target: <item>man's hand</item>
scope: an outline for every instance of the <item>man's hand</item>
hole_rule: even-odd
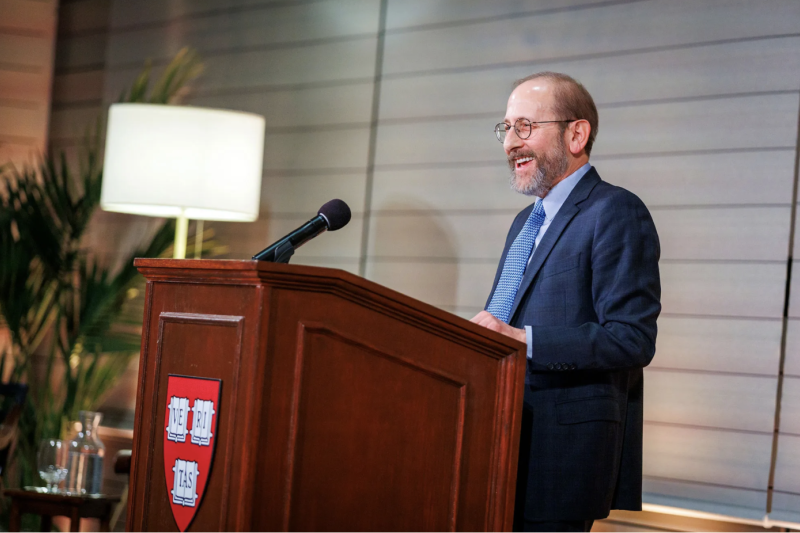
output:
[[[488,312],[486,311],[482,311],[469,321],[510,337],[523,343],[527,343],[526,330],[512,327],[498,319]]]

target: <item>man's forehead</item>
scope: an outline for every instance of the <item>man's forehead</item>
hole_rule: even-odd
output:
[[[553,91],[552,86],[546,79],[532,79],[521,84],[512,91],[508,101],[507,112],[514,115],[518,111],[524,113],[543,109],[549,107],[552,101],[552,95]]]

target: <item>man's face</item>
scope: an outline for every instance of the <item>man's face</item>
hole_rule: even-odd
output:
[[[526,195],[544,197],[565,172],[569,164],[563,133],[558,123],[542,124],[533,124],[530,136],[526,139],[520,139],[513,127],[517,120],[523,118],[533,122],[540,121],[561,120],[565,117],[556,117],[552,109],[553,97],[553,88],[545,79],[534,79],[521,84],[514,90],[509,98],[504,122],[512,126],[503,142],[511,173],[510,182],[512,189]]]

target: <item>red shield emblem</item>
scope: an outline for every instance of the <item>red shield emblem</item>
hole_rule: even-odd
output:
[[[211,470],[215,447],[221,380],[204,378],[169,375],[167,388],[166,425],[164,432],[164,464],[168,494],[173,515],[181,533],[188,528],[200,505]]]

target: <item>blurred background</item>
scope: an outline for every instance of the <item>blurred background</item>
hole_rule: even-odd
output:
[[[491,130],[502,119],[513,80],[547,69],[566,73],[581,81],[595,98],[600,114],[599,132],[591,160],[605,180],[635,192],[651,210],[661,239],[662,304],[656,357],[645,373],[644,513],[616,513],[596,530],[800,529],[800,275],[792,275],[796,228],[800,109],[800,3],[795,0],[491,0],[0,0],[0,162],[28,163],[32,153],[63,149],[73,159],[85,132],[132,83],[149,59],[156,75],[186,45],[196,51],[205,69],[182,95],[182,104],[253,112],[267,117],[260,218],[254,223],[208,223],[227,258],[245,259],[312,217],[323,202],[340,197],[354,209],[351,225],[301,247],[291,262],[345,269],[468,319],[483,308],[511,220],[530,200],[510,191],[503,150]],[[82,242],[101,263],[112,264],[129,255],[161,220],[97,211]],[[103,432],[121,448],[131,436],[136,384],[135,359],[99,408],[105,415]]]

